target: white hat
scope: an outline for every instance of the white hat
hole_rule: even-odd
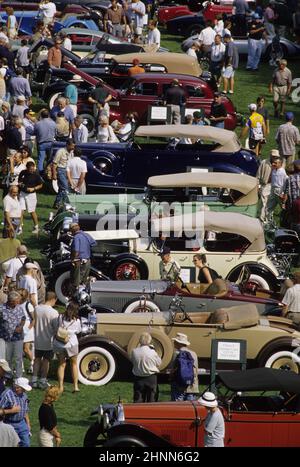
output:
[[[181,333],[177,333],[175,337],[171,339],[178,343],[184,345],[189,346],[190,344],[190,342],[189,342],[186,334]]]
[[[0,359],[0,368],[2,368],[5,372],[9,372],[8,373],[12,371],[8,364],[8,362],[4,359]]]
[[[26,263],[25,264],[25,268],[28,269],[38,269],[38,268],[34,263],[28,262]]]
[[[271,149],[270,154],[271,157],[276,157],[280,158],[280,154],[278,149]]]
[[[218,403],[215,394],[211,392],[206,392],[200,397],[199,402],[200,404],[207,407],[217,407],[218,405]]]
[[[249,110],[254,111],[258,110],[257,109],[257,105],[254,103],[253,103],[248,106]]]
[[[25,390],[26,391],[31,391],[32,389],[32,388],[29,384],[29,380],[26,378],[21,377],[14,380],[14,385],[19,387]]]
[[[76,74],[74,74],[72,78],[72,79],[69,80],[69,82],[72,82],[83,81],[83,79],[80,75]]]
[[[16,99],[21,101],[25,101],[26,99],[24,95],[19,95],[19,97],[18,95]]]

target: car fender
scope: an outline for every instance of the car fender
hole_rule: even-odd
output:
[[[260,366],[264,366],[266,362],[272,353],[277,352],[281,350],[287,350],[291,351],[293,347],[292,343],[294,339],[292,336],[283,336],[285,337],[280,337],[273,340],[267,343],[259,352],[255,360],[259,367]]]
[[[140,267],[141,272],[143,276],[147,279],[149,276],[149,270],[147,265],[145,261],[139,256],[135,254],[131,253],[121,253],[121,254],[116,257],[115,257],[110,266],[110,272],[112,273],[114,268],[122,261],[126,259],[126,260],[130,260],[135,264]]]
[[[67,260],[62,261],[55,263],[51,272],[52,277],[55,279],[63,273],[63,272],[70,271],[71,263],[71,261],[67,259]],[[101,280],[109,280],[111,279],[93,266],[91,266],[90,271],[96,279]]]
[[[137,424],[128,423],[124,422],[125,423],[114,425],[107,431],[107,435],[109,439],[117,436],[124,435],[133,436],[140,440],[145,442],[147,445],[147,447],[168,447],[173,446],[172,444],[162,438],[151,431]]]
[[[114,177],[114,179],[119,172],[120,170],[120,160],[119,156],[109,151],[105,150],[98,150],[91,154],[90,158],[89,158],[93,165],[94,170],[96,170],[101,176],[102,177]],[[97,163],[101,161],[105,161],[109,162],[111,165],[111,169],[109,173],[104,173],[98,168]]]
[[[251,273],[255,274],[259,274],[265,276],[267,276],[272,283],[272,287],[277,288],[278,286],[278,282],[276,277],[272,271],[266,266],[263,264],[251,262],[245,262],[243,263],[238,265],[229,272],[225,279],[234,282],[236,281],[242,268],[245,266],[248,268]]]

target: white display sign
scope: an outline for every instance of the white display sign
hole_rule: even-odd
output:
[[[224,342],[218,342],[218,346],[217,359],[220,360],[234,360],[239,361],[240,359],[240,343],[238,342],[226,342],[222,341]]]
[[[191,281],[190,275],[191,273],[190,269],[186,269],[182,268],[180,271],[180,277],[184,283],[190,283]]]
[[[151,107],[151,120],[167,120],[167,107],[158,107],[155,106]]]
[[[200,107],[199,109],[195,108],[185,108],[185,116],[189,115],[193,115],[193,113],[197,111],[199,112],[201,111]]]

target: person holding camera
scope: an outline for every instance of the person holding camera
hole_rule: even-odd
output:
[[[144,332],[140,335],[139,344],[131,353],[131,359],[133,366],[134,384],[133,391],[134,389],[133,401],[134,403],[147,402],[155,402],[157,399],[158,388],[157,383],[157,374],[160,372],[159,367],[161,364],[161,358],[159,357],[152,344],[152,337],[148,332]]]

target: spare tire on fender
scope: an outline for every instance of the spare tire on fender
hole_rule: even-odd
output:
[[[143,332],[147,332],[151,334],[153,340],[153,344],[158,354],[161,358],[162,362],[160,366],[161,371],[167,368],[171,361],[173,356],[174,351],[174,347],[172,342],[170,338],[166,334],[159,330],[154,329],[150,329],[150,331],[148,327],[133,334],[128,344],[127,348],[127,352],[129,356],[134,348],[138,347],[140,337]]]

